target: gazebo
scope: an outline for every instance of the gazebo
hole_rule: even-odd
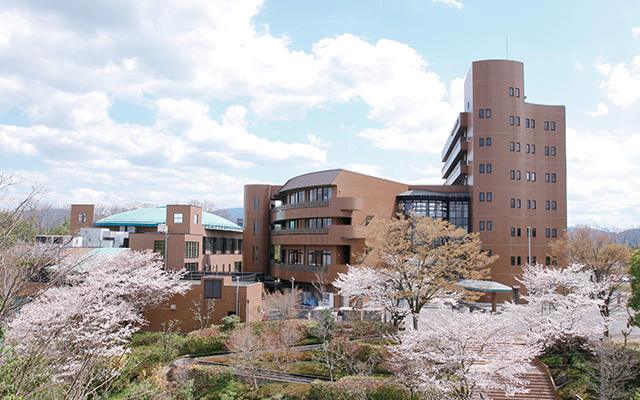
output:
[[[503,284],[496,282],[488,280],[472,280],[468,279],[458,281],[457,284],[467,290],[478,292],[491,293],[492,312],[496,312],[497,298],[497,293],[508,293],[512,291],[512,288]]]

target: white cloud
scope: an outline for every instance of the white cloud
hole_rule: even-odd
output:
[[[637,189],[640,184],[640,160],[637,156],[637,149],[640,145],[640,133],[617,132],[613,131],[579,132],[573,129],[567,129],[567,154],[568,182],[567,186],[569,206],[570,226],[575,225],[576,221],[583,223],[591,223],[603,226],[629,227],[630,218],[640,207],[640,200],[637,195]]]
[[[459,1],[453,0],[430,0],[433,2],[438,2],[446,4],[447,6],[456,8],[461,9],[463,8],[463,3]]]
[[[632,29],[632,33],[635,39],[636,38],[640,38],[640,27],[633,27]]]
[[[599,102],[595,111],[589,111],[586,113],[592,117],[596,117],[606,115],[610,114],[609,113],[609,109],[607,105],[603,102]]]
[[[310,144],[317,147],[331,147],[332,143],[331,142],[327,142],[319,138],[312,134],[307,134],[307,138]]]
[[[577,70],[582,71],[584,69],[583,65],[581,61],[577,61],[576,64],[576,69],[579,69]]]
[[[22,39],[31,35],[32,29],[30,22],[22,17],[15,9],[0,12],[0,48],[7,46],[9,46],[14,38],[18,38]]]
[[[380,167],[375,165],[356,163],[346,164],[345,169],[350,171],[377,177],[381,177],[380,171]]]
[[[634,104],[640,97],[640,55],[634,57],[632,64],[628,69],[625,63],[620,63],[615,66],[608,64],[603,64],[599,62],[596,66],[601,73],[605,76],[605,80],[601,83],[600,87],[605,90],[608,97],[616,105],[627,108]]]

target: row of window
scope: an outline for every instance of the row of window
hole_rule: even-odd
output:
[[[486,172],[487,173],[492,173],[492,164],[488,163],[490,164],[479,164],[479,173],[481,173],[481,174]]]
[[[479,200],[480,202],[484,202],[486,198],[486,202],[492,202],[492,192],[480,192],[479,195]]]
[[[555,121],[544,121],[544,131],[550,131],[548,130],[555,131],[556,127]],[[510,125],[521,126],[520,116],[510,116],[509,121]],[[525,124],[526,128],[530,128],[535,129],[535,119],[525,118]]]
[[[511,265],[513,266],[518,265],[522,265],[522,257],[520,256],[511,256]],[[553,265],[553,266],[557,265],[557,260],[554,258],[553,260],[550,256],[546,256],[545,260],[546,266],[548,266]],[[537,262],[537,258],[536,256],[532,256],[532,264],[536,264]],[[527,255],[526,260],[527,258],[527,263],[529,263],[529,258]]]
[[[521,237],[522,235],[522,228],[518,227],[511,227],[510,232],[511,230],[511,237]],[[527,237],[529,237],[529,235],[534,238],[536,237],[537,231],[536,233],[536,228],[526,228]]]
[[[203,237],[203,253],[224,254],[229,254],[242,253],[242,239],[229,238],[223,237]]]
[[[491,138],[489,137],[485,138],[479,138],[479,146],[482,147],[486,145],[487,146],[491,146]]]
[[[557,201],[550,201],[546,200],[545,203],[545,210],[557,210]],[[518,208],[518,209],[522,207],[521,199],[510,198],[510,207],[513,208]],[[526,209],[536,209],[537,205],[536,200],[526,199]]]
[[[183,213],[174,213],[173,217],[175,225],[176,224],[182,224],[184,219],[184,217]],[[194,224],[198,224],[199,222],[199,216],[198,214],[194,214],[193,216]]]
[[[484,231],[486,227],[486,230],[491,231],[492,229],[492,221],[479,221],[479,229],[480,231]]]
[[[545,182],[550,183],[557,183],[557,177],[556,173],[545,173]],[[522,176],[520,170],[510,170],[510,180],[521,180]],[[535,182],[536,180],[536,172],[526,171],[525,177],[526,181],[530,181]]]
[[[514,87],[510,87],[509,90],[509,95],[510,97],[514,97]],[[515,97],[520,97],[520,88],[515,88]]]
[[[309,189],[308,194],[308,201],[313,202],[328,201],[332,196],[332,187],[324,187],[322,188],[317,188]],[[292,192],[284,199],[287,204],[294,204],[305,203],[306,195],[306,190],[300,190],[298,191]]]
[[[491,109],[479,109],[478,112],[478,117],[481,119],[486,117],[487,118],[491,118]]]
[[[307,256],[307,265],[316,266],[323,266],[325,267],[331,264],[331,251],[323,250],[309,250]],[[304,250],[291,249],[291,250],[286,251],[288,257],[286,258],[289,265],[304,265]],[[285,251],[283,249],[283,254]]]

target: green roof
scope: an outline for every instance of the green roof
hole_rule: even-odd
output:
[[[480,292],[499,293],[506,293],[511,292],[512,289],[510,287],[500,283],[488,280],[461,280],[457,282],[458,285],[468,290]]]
[[[102,219],[94,223],[95,226],[156,226],[162,224],[166,224],[166,206],[151,208],[146,208],[118,213]],[[202,211],[202,224],[205,229],[242,232],[242,228],[236,224],[220,216],[208,212]]]

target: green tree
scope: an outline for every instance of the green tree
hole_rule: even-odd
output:
[[[634,311],[629,311],[629,324],[633,326],[640,327],[640,252],[640,248],[632,254],[630,261],[629,274],[632,276],[631,283],[632,294],[628,301],[628,308]]]

